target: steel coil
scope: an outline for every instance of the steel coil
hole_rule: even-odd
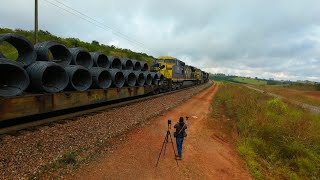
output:
[[[22,65],[18,63],[5,58],[0,58],[0,96],[5,97],[15,96],[21,94],[28,87],[30,82],[29,77],[26,71],[20,66]]]
[[[152,79],[152,84],[157,85],[159,84],[159,78],[157,73],[155,72],[150,72]]]
[[[88,69],[91,69],[89,68],[93,67],[93,61],[90,54],[86,49],[77,47],[78,48],[69,48],[70,53],[71,51],[72,57],[72,65],[79,65],[84,67]]]
[[[137,78],[134,72],[127,70],[122,70],[123,73],[125,78],[125,82],[127,86],[132,87],[136,85]]]
[[[153,81],[152,78],[151,74],[149,73],[151,72],[143,72],[145,77],[145,84],[147,85],[151,85]]]
[[[148,63],[144,62],[140,62],[141,64],[141,71],[148,71],[149,69],[149,67]]]
[[[57,42],[53,41],[47,41],[45,42],[38,43],[35,45],[35,49],[37,53],[37,61],[51,61],[56,63],[62,66],[63,67],[65,67],[71,64],[72,59],[72,55],[67,47]],[[49,57],[49,55],[51,52],[52,57]]]
[[[107,69],[99,67],[94,67],[89,70],[92,76],[93,84],[92,82],[92,87],[97,88],[105,89],[109,88],[112,84],[112,78],[110,73]]]
[[[37,55],[34,49],[34,47],[32,43],[30,41],[23,37],[22,36],[10,33],[6,33],[8,34],[0,34],[0,43],[5,42],[6,42],[12,45],[18,52],[18,57],[16,61],[24,67],[25,67],[31,64],[36,61],[37,57]],[[0,52],[0,57],[5,58],[7,58],[5,55]]]
[[[91,74],[88,69],[84,68],[83,66],[75,65],[70,65],[65,68],[65,69],[69,77],[69,81],[68,88],[73,90],[82,91],[89,89],[92,84],[92,78]]]
[[[37,90],[43,92],[55,93],[63,90],[67,87],[69,79],[68,75],[63,67],[58,64],[53,62],[39,61],[30,65],[26,70],[28,73],[30,80],[30,86],[31,86],[33,90]]]
[[[105,55],[105,54],[98,52],[91,52],[90,54],[93,61],[95,67],[109,68],[110,64],[110,60],[109,60],[108,56]]]
[[[134,72],[136,76],[136,85],[141,86],[143,86],[145,84],[146,78],[143,72],[136,71]]]
[[[141,68],[141,62],[137,60],[132,60],[133,66],[133,70],[136,71],[141,71],[142,66]]]
[[[115,69],[109,69],[108,71],[110,72],[112,79],[112,83],[114,87],[118,88],[122,88],[124,86],[125,82],[125,78],[123,72],[119,71],[121,70]]]
[[[133,64],[132,60],[131,60],[127,58],[120,58],[122,65],[122,69],[127,70],[133,70]]]

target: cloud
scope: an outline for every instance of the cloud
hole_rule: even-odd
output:
[[[136,51],[145,52],[154,56],[167,55],[175,56],[189,64],[203,68],[212,73],[216,72],[256,77],[289,79],[293,80],[306,79],[320,81],[320,75],[318,70],[320,66],[320,1],[314,0],[282,0],[276,1],[240,0],[236,1],[226,0],[205,0],[193,1],[177,0],[173,1],[169,0],[156,1],[140,0],[133,1],[121,0],[116,1],[96,0],[87,1],[65,0],[45,0],[39,2],[40,28],[62,37],[74,37],[87,41],[97,40],[102,43],[132,49]],[[0,22],[2,27],[29,29],[33,29],[33,4],[28,1],[12,0],[3,0],[0,10]],[[48,1],[64,8],[59,1],[92,17],[103,24],[103,28],[98,27],[78,17],[60,9],[47,2]],[[128,42],[127,37],[134,41],[139,43]]]

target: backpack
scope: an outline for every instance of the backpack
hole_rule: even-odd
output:
[[[181,127],[181,129],[178,134],[177,130],[176,132],[175,130],[174,135],[175,139],[178,135],[179,133],[180,135],[181,131],[183,133],[183,137],[187,137],[187,134],[184,129],[183,131]]]
[[[184,130],[183,133],[183,137],[187,137],[187,134]],[[177,135],[177,132],[174,132],[174,136],[176,139]]]

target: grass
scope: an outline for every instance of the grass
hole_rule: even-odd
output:
[[[2,42],[4,43],[0,43],[0,52],[6,57],[13,60],[17,60],[18,56],[18,52],[13,46],[6,42]]]
[[[254,79],[250,78],[240,77],[235,77],[237,78],[232,78],[232,79],[234,82],[238,82],[247,84],[256,85],[266,85],[267,83],[267,81]]]
[[[279,99],[269,97],[264,94],[233,83],[221,83],[212,105],[214,110],[213,115],[217,119],[223,119],[223,115],[232,120],[226,122],[232,125],[226,125],[230,127],[236,126],[239,136],[236,143],[239,154],[243,157],[252,176],[257,179],[318,179],[320,176],[320,133],[318,133],[320,128],[320,116],[309,113],[300,108],[284,102]]]
[[[55,179],[58,179],[66,173],[71,170],[78,169],[83,165],[87,164],[95,160],[99,157],[100,157],[102,152],[105,152],[112,147],[112,145],[110,141],[100,139],[100,140],[96,141],[96,142],[93,147],[82,147],[76,150],[66,152],[53,161],[46,164],[35,174],[28,178],[31,179],[42,179],[47,176],[52,176],[54,180]]]
[[[317,90],[316,90],[314,86],[303,86],[305,87],[299,86],[300,87],[294,86],[258,86],[256,87],[265,91],[280,95],[289,99],[289,100],[293,100],[304,103],[316,106],[320,106],[320,92]],[[313,96],[309,94],[314,94]],[[317,97],[315,96],[316,94],[317,96]]]
[[[76,153],[72,152],[71,152],[69,153],[68,153],[64,155],[63,156],[62,158],[58,160],[58,163],[61,164],[76,164],[77,160],[76,159]]]
[[[61,157],[56,160],[52,163],[47,165],[48,166],[43,169],[47,170],[51,169],[56,170],[57,170],[61,168],[66,168],[68,166],[73,168],[74,169],[78,168],[79,167],[79,163],[77,159],[78,153],[74,152],[67,152]]]

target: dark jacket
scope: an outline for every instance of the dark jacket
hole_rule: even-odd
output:
[[[184,138],[185,131],[187,128],[187,124],[186,124],[183,122],[180,122],[176,123],[174,127],[176,130],[176,137],[179,138]]]

